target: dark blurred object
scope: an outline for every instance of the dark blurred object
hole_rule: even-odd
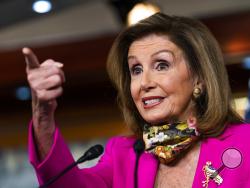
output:
[[[248,85],[248,103],[247,108],[245,114],[245,118],[246,122],[249,122],[250,124],[250,80],[249,78]]]
[[[146,2],[143,0],[109,0],[109,2],[114,8],[116,12],[116,13],[119,17],[123,24],[126,24],[127,20],[127,15],[132,8],[138,3]]]
[[[56,10],[57,12],[65,9],[83,2],[85,1],[85,3],[89,1],[90,0],[53,0],[51,1],[52,5],[52,11],[48,13],[44,14],[38,14],[32,10],[32,5],[35,0],[1,0],[0,3],[0,29],[11,25],[31,19],[47,15],[48,14],[54,14]]]

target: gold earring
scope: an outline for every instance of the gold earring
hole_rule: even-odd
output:
[[[193,93],[194,98],[196,98],[196,99],[200,97],[201,93],[201,89],[199,87],[195,87]]]

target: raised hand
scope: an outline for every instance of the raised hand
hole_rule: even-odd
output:
[[[51,59],[49,59],[40,64],[36,56],[31,49],[27,48],[23,48],[22,51],[25,58],[26,63],[26,67],[27,79],[29,83],[31,90],[32,96],[32,100],[33,124],[35,136],[37,143],[39,152],[41,158],[44,158],[48,152],[53,142],[53,134],[55,130],[54,115],[55,110],[57,106],[56,98],[62,95],[63,90],[62,87],[63,82],[65,82],[65,78],[64,74],[62,70],[63,64],[55,61]]]

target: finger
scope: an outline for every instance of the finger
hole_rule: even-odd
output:
[[[59,68],[62,68],[63,66],[63,64],[59,62],[57,62],[52,59],[48,59],[41,64],[39,65],[42,67],[51,66],[55,66]]]
[[[49,59],[47,60],[40,65],[42,67],[52,67],[54,66],[60,69],[57,70],[59,70],[58,74],[62,77],[63,82],[65,82],[65,77],[64,73],[62,69],[64,65],[65,64],[63,64],[59,62],[57,62],[51,59]],[[48,74],[50,71],[49,72],[46,71]],[[51,75],[50,73],[49,75]],[[50,69],[51,71],[51,68]]]
[[[63,81],[60,75],[55,75],[51,76],[46,79],[41,81],[42,82],[34,83],[33,88],[36,90],[45,90],[43,89],[47,90],[52,89],[58,87],[62,85]]]
[[[28,69],[32,69],[37,68],[40,66],[38,59],[34,53],[30,48],[24,47],[22,50],[23,55],[24,55],[27,66]]]
[[[51,76],[56,75],[60,75],[62,78],[62,80],[65,80],[63,70],[59,68],[54,65],[50,66],[43,66],[45,67],[40,66],[40,67],[36,69],[30,70],[27,77],[30,82],[39,81],[43,80]]]
[[[50,90],[41,90],[36,92],[36,94],[39,100],[42,101],[49,101],[55,99],[60,96],[62,95],[63,89],[62,87],[58,87]]]

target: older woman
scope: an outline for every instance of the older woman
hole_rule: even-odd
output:
[[[118,91],[118,99],[126,122],[135,135],[128,137],[114,137],[108,142],[104,154],[96,166],[88,169],[81,169],[75,168],[52,185],[52,187],[132,187],[137,186],[142,188],[157,187],[237,187],[235,186],[250,187],[250,157],[248,153],[250,126],[244,123],[231,106],[230,89],[222,55],[217,42],[204,25],[195,20],[182,17],[169,16],[158,13],[126,29],[118,36],[111,49],[107,64],[107,69],[111,79]],[[54,112],[56,108],[56,98],[62,93],[61,84],[64,80],[61,64],[49,59],[40,65],[32,51],[24,47],[23,52],[26,58],[28,79],[33,93],[33,121],[30,125],[29,148],[30,160],[36,171],[40,185],[57,174],[74,160],[54,122]],[[143,140],[145,145],[145,151],[138,155],[136,148],[137,140]],[[231,149],[225,156],[224,152],[229,149]]]

